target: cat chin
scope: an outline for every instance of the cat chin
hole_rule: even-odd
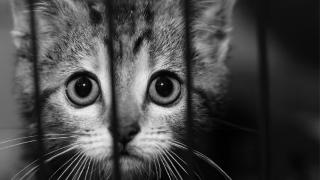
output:
[[[148,169],[150,165],[150,164],[141,158],[140,157],[130,156],[120,156],[119,160],[121,175],[121,179],[124,180],[138,180],[136,179],[142,180],[147,179],[144,177],[148,176],[147,180],[152,175],[149,171],[148,173]]]
[[[145,179],[141,177],[143,176],[142,175],[148,172],[144,172],[147,166],[147,162],[141,158],[137,156],[130,155],[120,155],[119,160],[119,164],[121,175],[121,179],[124,180],[135,180],[139,179],[140,180]],[[113,161],[112,161],[109,156],[108,158],[99,161],[101,164],[103,168],[99,170],[101,170],[101,174],[103,174],[106,176],[102,176],[107,180],[109,180],[110,175],[113,170],[112,165],[113,167]]]
[[[145,165],[145,161],[144,163],[143,160],[138,157],[134,156],[120,156],[119,160],[120,168],[123,173],[129,173],[129,174],[137,171],[141,170],[141,168]]]

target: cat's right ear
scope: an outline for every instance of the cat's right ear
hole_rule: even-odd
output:
[[[11,0],[11,6],[13,18],[13,29],[11,32],[13,39],[14,44],[18,49],[25,48],[30,44],[31,31],[30,20],[30,5],[27,0]],[[45,1],[41,2],[40,0],[36,0],[32,5],[34,8],[35,17],[36,23],[36,27],[38,39],[40,41],[46,38],[51,34],[49,33],[56,31],[56,27],[54,25],[50,20],[48,14],[44,14],[47,13],[44,9],[41,9],[41,4],[49,4],[50,1]]]
[[[53,37],[61,31],[62,31],[69,27],[70,29],[70,24],[74,23],[75,20],[74,15],[76,10],[84,12],[79,7],[77,10],[75,3],[79,1],[67,0],[33,0],[32,3],[33,9],[35,16],[36,25],[37,37],[40,42],[48,42],[49,38]],[[30,23],[30,5],[27,0],[11,0],[11,6],[13,17],[13,26],[12,34],[14,43],[17,48],[23,48],[29,44],[31,32]]]
[[[30,44],[31,31],[30,20],[30,5],[27,0],[13,0],[9,2],[11,2],[11,6],[13,21],[13,29],[11,32],[14,44],[18,49],[25,48]],[[50,1],[44,2],[46,1],[42,2],[38,0],[36,0],[32,6],[35,8],[34,11],[36,23],[36,28],[38,39],[40,41],[46,38],[50,33],[55,31],[56,29],[45,14],[45,11],[43,11],[39,8],[41,3],[47,3]]]
[[[11,6],[11,8],[13,16],[13,29],[11,32],[13,39],[14,44],[19,50],[26,42],[26,40],[30,34],[30,16],[28,8],[27,1],[25,0],[12,0],[11,2],[10,0]]]

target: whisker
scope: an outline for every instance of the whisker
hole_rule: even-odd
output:
[[[73,164],[77,161],[79,157],[82,157],[82,155],[83,154],[79,153],[78,154],[75,158],[74,160],[73,158],[73,160],[67,167],[63,172],[58,178],[57,180],[58,180],[65,174],[63,173],[67,173],[66,172],[71,166]],[[68,179],[67,177],[66,179]]]
[[[24,179],[26,177],[31,174],[31,173],[37,169],[38,169],[39,166],[36,166],[31,169],[25,174],[20,178],[18,179],[20,180]]]
[[[161,167],[159,161],[159,160],[160,159],[156,158],[157,165],[159,168],[159,177],[161,180]]]
[[[93,160],[90,174],[90,180],[92,179],[92,175],[94,170],[96,169],[94,169],[96,166],[96,162],[97,164],[96,160]]]
[[[152,167],[151,169],[151,164],[152,163],[148,162],[148,172],[147,176],[149,180],[150,178],[150,176],[153,175],[153,172],[151,171]]]
[[[218,118],[213,118],[213,121],[217,123],[220,123],[222,125],[228,126],[232,128],[236,129],[249,133],[258,134],[258,130],[248,127],[247,127],[233,123],[232,122],[224,121]]]
[[[49,178],[49,180],[51,180],[57,172],[65,166],[68,164],[66,163],[68,163],[72,160],[78,155],[82,152],[78,152],[75,154],[66,162],[53,173]]]
[[[64,149],[68,147],[71,147],[66,150],[61,152],[50,158],[46,160],[45,159],[45,163],[47,163],[51,161],[53,159],[70,151],[78,147],[76,146],[80,144],[78,143],[75,143],[71,144],[67,146],[66,146],[63,148],[58,148],[60,149]]]
[[[208,157],[198,151],[197,151],[193,149],[194,150],[192,150],[195,155],[206,162],[217,170],[218,170],[219,173],[224,176],[224,178],[228,180],[232,180],[232,179],[221,167]],[[182,149],[188,149],[183,143],[176,141],[172,140],[174,141],[171,141],[172,145],[177,146],[175,147],[180,147]]]
[[[64,136],[60,137],[56,137],[44,138],[44,140],[54,140],[63,139],[67,139],[75,137],[78,137],[76,136]]]
[[[85,157],[82,163],[79,167],[79,168],[76,173],[76,175],[77,175],[79,171],[79,174],[77,178],[77,180],[79,180],[79,178],[80,178],[87,163],[88,159],[88,157]],[[76,177],[75,175],[73,179]]]
[[[69,174],[66,179],[68,179],[70,176],[78,166],[79,164],[80,163],[81,163],[83,158],[85,158],[85,156],[83,153],[80,158],[76,164],[72,169],[70,173]]]
[[[38,136],[39,135],[34,135],[30,136],[22,137],[12,139],[8,139],[0,142],[0,146],[2,144],[8,143],[14,141],[22,140],[25,139],[34,138]],[[42,136],[61,136],[63,135],[64,136],[68,134],[45,134]]]
[[[154,161],[155,171],[157,180],[158,180],[159,175],[158,172],[158,168],[156,163],[154,159]]]
[[[72,180],[75,180],[77,176],[78,178],[79,176],[79,174],[78,174],[81,169],[84,162],[83,163],[82,159],[87,159],[83,156],[79,161],[77,165],[76,163],[76,166],[74,168],[75,172],[74,175],[70,176],[70,179],[72,176]],[[70,175],[73,173],[68,174]],[[78,166],[79,163],[79,168]],[[66,179],[68,179],[67,177]]]
[[[110,178],[112,174],[110,170],[110,174],[109,172],[106,179],[109,179]]]
[[[112,173],[111,171],[109,172],[107,172],[106,177],[106,179],[109,179],[111,177]]]
[[[0,148],[0,151],[3,150],[18,146],[25,144],[32,143],[33,142],[37,142],[37,140],[31,140],[29,141],[23,142],[12,145],[7,146]]]
[[[26,141],[25,142],[21,142],[16,144],[10,145],[0,148],[0,151],[3,150],[9,149],[15,147],[22,145],[31,143],[39,141],[36,139],[32,140]],[[58,137],[56,138],[47,138],[44,140],[53,140],[64,139],[71,138],[69,137]]]
[[[166,172],[169,177],[170,180],[171,180],[171,174],[172,172],[168,169],[170,168],[166,166],[169,164],[167,164],[162,155],[159,156],[162,163]]]
[[[172,151],[168,151],[168,155],[176,162],[176,165],[177,163],[179,167],[188,175],[189,175],[189,174],[181,164],[181,163],[178,162],[172,155],[173,153],[176,154]],[[178,158],[177,154],[176,157]]]
[[[173,151],[170,152],[175,156],[186,165],[188,164],[178,155]]]
[[[166,153],[167,152],[163,151],[163,155],[160,156],[163,158],[164,162],[167,166],[168,168],[168,170],[170,173],[170,175],[171,173],[176,180],[177,178],[171,167],[167,161],[166,158]]]
[[[34,164],[38,161],[40,160],[38,159],[36,160],[35,160],[30,163],[25,167],[17,173],[11,178],[11,180],[15,179],[18,175]],[[47,156],[56,152],[62,149],[69,148],[67,147],[72,146],[75,144],[70,144],[72,145],[65,146],[61,148],[57,149],[46,154],[43,156]],[[60,153],[57,155],[51,158],[49,161],[54,158],[66,152],[64,151],[61,153]]]
[[[11,180],[15,179],[18,175],[28,168],[34,164],[38,161],[40,160],[37,160],[39,159],[35,160],[30,163],[25,167],[17,173],[11,178]]]
[[[181,180],[183,180],[183,179],[180,174],[178,170],[177,170],[175,166],[167,154],[168,154],[166,150],[165,149],[164,155],[166,159],[167,157],[167,159],[172,166],[174,171],[175,171]]]
[[[226,179],[231,180],[233,179],[218,165],[208,157],[201,153],[195,150],[194,149],[194,153],[203,160],[205,161],[218,170]]]
[[[172,154],[173,155],[179,159],[177,160],[183,161],[181,162],[185,164],[184,165],[188,166],[186,162],[178,155],[173,151],[170,151]],[[196,177],[200,180],[202,179],[198,173],[194,170],[192,169],[193,172]],[[189,176],[191,175],[187,172],[186,171],[183,167],[182,165],[179,167],[183,168],[183,169]],[[177,162],[179,166],[180,163]]]
[[[62,152],[61,152],[58,154],[54,156],[49,159],[45,160],[45,163],[47,163],[54,159],[55,158],[61,155],[70,151],[76,147],[72,147],[70,148],[69,148],[66,150]],[[32,173],[33,171],[38,169],[39,167],[39,165],[36,166],[27,172],[24,176],[28,176],[27,175]],[[58,149],[46,154],[45,156],[47,156],[56,152],[62,149],[64,149],[70,146],[71,145],[61,148]],[[23,177],[19,178],[21,179],[25,178]],[[40,160],[35,160],[38,161]]]
[[[95,168],[97,168],[99,173],[103,172],[101,170],[101,166],[98,160],[98,163],[96,165],[97,167]]]
[[[86,176],[87,174],[86,173],[89,166],[90,161],[91,161],[89,157],[87,157],[84,165],[81,174],[80,172],[80,176],[81,176],[83,172],[85,176],[84,176],[86,180]],[[78,178],[77,180],[79,180]]]
[[[36,135],[34,136],[30,136],[17,138],[5,140],[1,142],[0,141],[0,145],[3,144],[8,143],[14,141],[26,139],[32,138],[36,137]]]
[[[88,164],[88,166],[86,170],[85,177],[84,179],[87,179],[87,176],[89,172],[90,167],[92,163],[92,160],[89,156],[88,161],[89,159]]]

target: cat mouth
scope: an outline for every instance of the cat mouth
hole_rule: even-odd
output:
[[[121,166],[125,166],[126,168],[124,169],[130,169],[130,166],[135,166],[139,164],[144,164],[144,160],[145,161],[143,157],[135,152],[134,148],[133,148],[129,146],[119,146],[118,156],[118,160]],[[113,159],[115,159],[115,157],[113,154],[110,158],[110,160]]]
[[[131,156],[131,154],[126,150],[122,150],[124,151],[120,151],[120,158],[122,156],[126,157],[127,156]]]
[[[119,147],[119,160],[123,160],[121,159],[127,160],[125,159],[134,160],[142,160],[141,157],[139,157],[136,153],[135,155],[132,151],[133,149],[127,146],[122,145],[122,146]]]
[[[119,154],[119,158],[120,162],[122,160],[131,160],[142,161],[142,159],[138,156],[133,154],[126,150],[122,150],[122,152],[121,150]]]

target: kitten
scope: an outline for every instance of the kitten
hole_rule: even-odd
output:
[[[110,130],[111,118],[111,94],[110,59],[108,49],[110,42],[107,25],[109,20],[105,18],[105,7],[102,1],[94,0],[35,0],[33,5],[36,13],[39,50],[40,93],[42,109],[41,119],[43,125],[47,172],[52,179],[78,178],[83,179],[108,179],[112,171],[112,135]],[[184,60],[185,26],[183,15],[183,0],[116,0],[114,6],[114,54],[115,84],[119,130],[120,169],[123,179],[158,179],[163,178],[178,179],[181,175],[186,175],[183,152],[185,148],[186,80],[186,72]],[[228,50],[231,16],[234,0],[191,0],[191,16],[192,66],[193,86],[192,93],[193,117],[195,133],[205,132],[212,125],[212,117],[225,91],[227,70],[225,63]],[[30,127],[28,134],[36,134],[36,121],[33,117],[34,92],[30,30],[27,0],[12,0],[14,24],[13,39],[17,49],[16,82],[17,94],[25,120]],[[35,159],[37,151],[29,145],[27,159]],[[28,169],[17,176],[33,176],[37,169]],[[202,137],[197,134],[194,140],[197,144]],[[200,147],[200,143],[194,147]]]

